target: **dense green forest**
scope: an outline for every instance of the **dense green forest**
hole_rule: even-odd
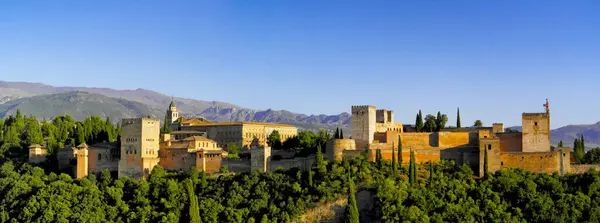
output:
[[[119,140],[121,132],[120,124],[114,125],[108,116],[105,120],[97,116],[91,116],[82,121],[76,121],[69,115],[55,117],[52,121],[39,120],[34,117],[23,116],[18,109],[15,116],[9,116],[6,120],[0,119],[0,160],[5,160],[9,159],[19,163],[25,161],[28,151],[28,147],[32,144],[38,144],[43,145],[46,141],[48,151],[51,155],[55,153],[57,149],[64,147],[64,145],[72,143],[76,145],[83,143],[94,144],[92,143],[107,141],[114,142]]]

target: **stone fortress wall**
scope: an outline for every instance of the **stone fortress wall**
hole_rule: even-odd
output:
[[[453,160],[459,165],[465,163],[472,167],[478,175],[482,176],[484,171],[485,150],[487,150],[488,172],[511,168],[521,168],[536,172],[550,173],[557,172],[561,174],[573,172],[582,172],[588,166],[574,165],[570,163],[571,148],[550,148],[550,117],[549,106],[546,101],[545,107],[546,111],[542,113],[522,113],[522,120],[523,132],[505,132],[503,123],[493,123],[491,127],[451,129],[438,132],[412,132],[402,131],[411,128],[401,128],[400,132],[393,128],[379,128],[383,124],[390,126],[402,126],[393,122],[393,112],[384,110],[377,110],[375,106],[366,105],[360,106],[352,106],[352,139],[331,139],[327,145],[328,157],[332,159],[340,160],[341,156],[355,154],[364,151],[373,162],[378,148],[384,159],[392,159],[392,148],[395,148],[396,157],[398,157],[398,138],[401,138],[403,164],[408,164],[411,150],[415,152],[415,159],[417,163],[443,160]]]

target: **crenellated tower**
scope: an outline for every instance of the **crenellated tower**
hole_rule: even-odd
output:
[[[522,113],[522,148],[523,152],[546,152],[550,151],[550,118],[549,105],[547,99],[544,105],[546,111],[542,113]]]
[[[374,140],[374,135],[376,130],[377,112],[375,106],[365,105],[360,106],[352,106],[351,110],[352,114],[351,123],[352,134],[352,138],[356,141],[356,148],[366,148],[366,146]]]

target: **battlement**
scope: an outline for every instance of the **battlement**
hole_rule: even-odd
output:
[[[547,113],[522,113],[523,118],[524,117],[529,116],[549,116],[549,114]]]
[[[372,109],[376,109],[376,107],[371,105],[354,105],[356,106],[351,106],[351,109],[354,110],[359,110]]]
[[[142,118],[123,118],[121,123],[124,124],[129,124],[138,123],[142,121],[153,121],[160,122],[160,119],[154,118],[149,118],[146,117]]]

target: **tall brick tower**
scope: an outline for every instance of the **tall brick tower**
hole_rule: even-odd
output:
[[[136,179],[141,178],[146,178],[151,171],[153,167],[159,163],[159,159],[158,155],[159,147],[160,121],[159,119],[149,118],[135,118],[133,119],[122,119],[122,125],[121,148],[121,158],[119,162],[118,174],[119,178],[125,176]]]
[[[522,144],[523,152],[546,152],[550,151],[550,119],[549,104],[546,98],[546,103],[544,104],[545,112],[541,113],[522,113]]]
[[[351,123],[352,134],[352,138],[356,141],[356,148],[366,148],[368,144],[372,142],[374,138],[374,134],[376,130],[376,106],[365,105],[363,106],[352,106],[351,110],[352,114]]]

